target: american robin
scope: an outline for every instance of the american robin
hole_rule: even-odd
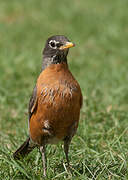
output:
[[[68,67],[67,61],[67,57],[69,49],[75,45],[62,35],[57,35],[49,38],[46,42],[45,47],[43,51],[43,60],[42,69],[38,79],[29,103],[29,136],[25,142],[21,145],[13,155],[15,159],[20,159],[20,157],[23,157],[33,150],[35,147],[39,147],[42,155],[43,167],[43,175],[46,176],[46,144],[55,144],[60,141],[64,141],[64,150],[66,157],[67,162],[69,166],[68,152],[70,143],[72,138],[76,132],[78,126],[80,111],[82,104],[82,95],[80,87],[78,83],[73,76]]]

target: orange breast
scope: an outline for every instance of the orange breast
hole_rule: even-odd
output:
[[[37,107],[30,120],[30,135],[33,140],[34,141],[40,144],[43,139],[43,137],[47,136],[50,137],[54,137],[61,140],[70,133],[70,127],[75,123],[76,123],[76,127],[77,129],[79,118],[80,110],[82,102],[82,97],[80,87],[76,80],[73,77],[68,68],[66,64],[58,64],[56,65],[52,65],[43,71],[40,75],[37,81]]]

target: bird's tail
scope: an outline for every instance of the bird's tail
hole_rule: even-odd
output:
[[[30,138],[31,137],[27,138],[25,142],[16,150],[17,151],[13,153],[14,160],[15,159],[20,159],[22,157],[23,158],[33,150],[36,146],[37,145],[35,145],[31,142]]]

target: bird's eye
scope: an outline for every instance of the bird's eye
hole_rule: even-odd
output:
[[[53,47],[55,47],[55,42],[52,42],[49,44]]]
[[[51,40],[49,43],[50,47],[54,49],[56,49],[56,41]]]

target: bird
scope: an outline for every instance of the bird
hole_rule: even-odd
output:
[[[41,71],[38,78],[31,97],[29,103],[28,111],[29,117],[28,123],[29,135],[25,142],[12,154],[15,160],[23,158],[31,152],[35,147],[39,148],[42,156],[43,176],[47,176],[47,165],[46,148],[47,144],[56,144],[60,142],[60,141],[64,142],[64,151],[66,158],[67,163],[69,167],[69,159],[68,154],[71,141],[77,130],[79,121],[80,114],[80,110],[82,106],[83,98],[80,86],[74,77],[69,69],[68,65],[67,56],[70,48],[75,46],[75,44],[68,40],[68,38],[63,35],[55,35],[48,38],[45,45],[43,52],[43,61]]]

